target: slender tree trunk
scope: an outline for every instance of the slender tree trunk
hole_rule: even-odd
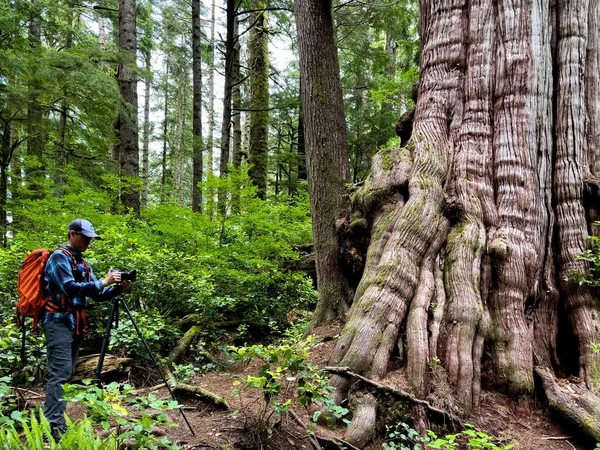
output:
[[[167,171],[168,140],[168,117],[169,109],[168,111],[169,102],[168,104],[169,85],[168,81],[169,77],[169,65],[167,61],[166,63],[164,93],[165,97],[164,106],[163,137],[163,146],[161,158],[162,167],[161,174],[162,202],[166,201],[166,193]]]
[[[138,107],[136,64],[137,41],[136,30],[136,0],[119,0],[119,48],[128,62],[119,65],[118,74],[119,86],[123,102],[123,110],[118,121],[119,147],[119,156],[121,171],[121,175],[125,182],[125,186],[121,194],[121,200],[124,207],[130,209],[136,217],[140,211],[140,197],[139,188],[136,184],[139,177],[139,152],[137,111]]]
[[[144,55],[145,63],[145,88],[144,111],[144,119],[142,143],[142,176],[143,186],[141,202],[142,207],[147,207],[149,188],[149,146],[151,126],[150,119],[150,101],[152,80],[153,78],[151,64],[151,52],[148,48]]]
[[[215,0],[213,0],[211,10],[210,50],[209,87],[208,135],[207,138],[207,179],[211,177],[214,172],[213,168],[214,164],[214,134],[215,122],[214,103],[215,99],[214,90],[215,60],[215,28],[216,24],[215,17],[215,11],[216,9]],[[215,192],[210,187],[207,191],[206,209],[209,217],[213,217],[214,211],[214,198]]]
[[[8,176],[7,174],[12,154],[12,130],[11,121],[4,122],[4,127],[2,131],[2,139],[0,143],[0,148],[1,152],[0,157],[0,231],[2,234],[2,245],[5,249],[7,245],[8,221],[7,212],[8,188]]]
[[[192,129],[193,137],[193,166],[192,189],[192,211],[202,213],[202,192],[199,185],[202,181],[203,175],[203,153],[202,130],[202,84],[201,61],[201,31],[200,0],[192,0],[192,29],[193,77],[193,120]]]
[[[236,16],[234,27],[234,37],[235,41],[234,50],[233,76],[234,84],[232,90],[233,114],[233,156],[232,154],[233,166],[236,168],[240,168],[242,160],[244,156],[242,149],[241,110],[242,105],[241,98],[241,85],[242,81],[240,57],[241,53],[241,45],[239,37],[239,22]]]
[[[59,138],[55,148],[55,166],[54,173],[55,191],[59,197],[62,193],[62,186],[64,182],[63,176],[63,172],[67,157],[66,147],[67,133],[67,119],[69,106],[65,98],[61,102],[61,109],[59,123]],[[71,49],[73,41],[73,0],[67,1],[67,29],[65,35],[65,51]],[[62,93],[66,98],[67,92],[66,86]]]
[[[266,10],[268,6],[268,0],[255,0],[253,7],[257,10],[253,15],[254,26],[250,32],[250,37],[248,46],[249,58],[250,86],[250,145],[248,155],[250,164],[249,175],[251,181],[256,185],[258,197],[266,200],[267,192],[267,174],[268,164],[269,90],[268,31],[268,14]]]
[[[226,13],[226,29],[225,56],[225,72],[223,113],[221,133],[220,170],[220,176],[225,177],[227,173],[230,156],[231,120],[232,96],[233,74],[234,46],[234,20],[236,8],[235,5],[235,0],[227,0]],[[220,213],[225,215],[227,206],[227,193],[224,188],[220,188],[218,194],[218,205]]]
[[[39,94],[42,88],[38,80],[34,78],[29,87],[29,95],[27,113],[27,155],[30,162],[26,167],[26,179],[28,195],[34,198],[39,198],[42,194],[41,190],[44,176],[44,168],[43,153],[45,144],[45,140],[43,122],[43,113],[40,103]],[[37,52],[41,45],[41,33],[40,24],[41,8],[39,1],[33,0],[32,4],[34,8],[33,15],[29,23],[28,37],[30,46],[33,52]]]
[[[387,378],[391,356],[397,356],[416,395],[436,401],[432,384],[446,381],[431,377],[430,363],[438,356],[461,413],[468,416],[479,402],[483,372],[493,388],[506,392],[515,400],[527,403],[534,393],[534,370],[541,374],[550,399],[557,399],[557,383],[551,382],[552,373],[578,376],[586,382],[589,396],[596,396],[600,358],[590,347],[600,339],[600,306],[592,292],[572,279],[588,270],[585,262],[576,257],[588,248],[589,212],[583,198],[587,186],[596,186],[600,118],[598,78],[598,23],[600,12],[597,2],[582,0],[539,2],[421,0],[420,7],[421,69],[412,135],[407,147],[380,151],[374,158],[371,178],[354,194],[352,210],[341,227],[361,237],[367,223],[369,244],[364,269],[346,324],[332,356],[332,363],[376,379]],[[373,430],[375,407],[358,399],[358,406],[351,428],[353,442],[364,442]],[[597,414],[575,402],[564,404],[560,412],[600,436]],[[337,374],[332,380],[338,401],[347,395],[353,379]],[[306,103],[309,183],[315,163],[310,159],[310,128]],[[302,25],[298,22],[301,64],[307,64],[302,49]],[[582,399],[578,388],[559,395]],[[568,320],[557,320],[563,310]]]
[[[153,6],[153,0],[148,0],[147,6],[148,20],[147,24],[145,28],[145,32],[147,39],[143,46],[143,57],[145,64],[145,78],[144,83],[145,87],[144,108],[144,116],[142,146],[142,175],[143,189],[141,193],[141,207],[147,207],[149,190],[149,144],[151,131],[150,112],[150,104],[151,90],[153,79],[153,74],[151,65],[152,51],[153,46],[152,41],[152,37],[154,26],[151,15]]]
[[[330,0],[298,0],[295,4],[295,13],[297,26],[304,119],[309,190],[311,198],[311,210],[313,221],[313,236],[316,255],[317,281],[320,297],[313,323],[318,324],[340,318],[345,319],[349,304],[349,291],[340,260],[340,248],[336,234],[336,221],[347,207],[346,184],[349,178],[349,163],[342,95],[331,5]]]

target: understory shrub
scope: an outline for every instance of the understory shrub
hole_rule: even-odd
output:
[[[270,334],[279,334],[289,326],[289,311],[311,309],[318,299],[311,280],[300,274],[286,271],[284,262],[298,257],[297,247],[311,242],[310,210],[308,196],[301,193],[294,197],[274,197],[266,201],[258,199],[244,167],[223,180],[211,179],[212,188],[236,189],[236,206],[229,209],[227,214],[198,214],[172,203],[151,206],[143,210],[140,218],[116,213],[114,193],[111,189],[100,191],[83,183],[76,177],[66,177],[65,197],[49,196],[40,200],[24,199],[14,204],[11,237],[6,248],[0,248],[0,319],[5,325],[14,315],[17,272],[27,252],[37,248],[57,248],[65,242],[67,225],[75,216],[89,219],[103,239],[92,243],[85,256],[99,279],[103,278],[110,267],[122,270],[137,269],[138,279],[124,297],[156,353],[164,353],[181,334],[176,328],[183,317],[193,314],[203,327],[204,342],[219,343],[218,323],[239,323],[240,339],[257,339]],[[110,305],[90,302],[89,314],[90,326],[82,354],[98,352]],[[119,326],[112,333],[112,345],[124,354],[146,354],[122,311]],[[0,374],[17,371],[18,329],[4,326],[0,336],[0,345],[11,350],[0,354]],[[37,336],[26,346],[36,364],[45,360],[41,343],[44,339]],[[26,369],[29,378],[42,376],[43,365]],[[106,178],[107,187],[116,180]]]

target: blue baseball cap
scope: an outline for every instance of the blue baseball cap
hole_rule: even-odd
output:
[[[92,224],[88,221],[84,219],[75,219],[69,224],[68,231],[74,231],[83,235],[89,238],[93,238],[101,240],[101,237],[96,233]]]

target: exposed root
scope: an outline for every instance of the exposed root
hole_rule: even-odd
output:
[[[360,448],[364,448],[373,438],[375,433],[377,417],[377,400],[372,394],[368,393],[361,396],[358,402],[357,408],[354,414],[351,426],[348,429],[345,435],[345,439],[352,444]]]
[[[548,368],[540,367],[536,367],[535,372],[540,377],[544,391],[551,407],[571,423],[578,427],[587,434],[597,440],[600,440],[600,397],[593,392],[589,390],[584,382],[573,383],[568,380],[557,380]]]
[[[452,423],[459,427],[463,428],[463,422],[458,416],[450,412],[442,410],[431,405],[428,401],[420,399],[405,391],[386,385],[377,382],[354,372],[347,367],[336,367],[328,366],[323,368],[325,371],[336,374],[338,378],[353,378],[383,393],[389,394],[413,405],[418,405],[423,406],[430,416],[440,419],[440,423]]]

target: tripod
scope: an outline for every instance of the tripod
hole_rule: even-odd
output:
[[[118,327],[119,303],[121,304],[135,329],[138,336],[143,343],[155,367],[159,373],[166,387],[174,400],[177,400],[163,373],[160,368],[156,359],[153,353],[143,335],[140,331],[132,315],[130,310],[124,300],[121,296],[117,296],[112,300],[112,304],[107,323],[103,339],[97,366],[95,372],[95,380],[100,386],[100,377],[104,360],[110,339],[110,335],[114,322],[114,327]],[[193,436],[196,436],[182,408],[180,406],[179,410],[186,424]]]

